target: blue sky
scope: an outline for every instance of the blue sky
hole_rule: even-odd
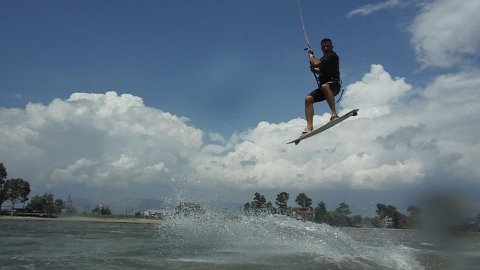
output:
[[[108,186],[110,193],[141,197],[155,197],[160,189],[164,195],[176,189],[179,181],[182,187],[216,196],[220,199],[244,202],[257,190],[274,195],[282,191],[297,192],[311,191],[315,202],[323,196],[332,207],[341,201],[358,201],[357,208],[389,198],[395,203],[409,204],[413,191],[434,189],[451,185],[460,190],[479,190],[480,172],[476,169],[479,159],[478,123],[468,122],[478,111],[478,48],[480,44],[479,17],[473,12],[479,8],[478,1],[466,1],[460,6],[446,0],[426,1],[301,1],[305,25],[310,43],[319,55],[319,40],[330,36],[341,61],[341,72],[346,92],[338,106],[341,113],[354,108],[360,108],[359,117],[296,147],[286,146],[305,127],[303,99],[315,86],[304,49],[306,45],[296,0],[232,1],[185,1],[0,1],[0,136],[0,162],[4,163],[11,177],[30,179],[36,192],[54,191],[85,196]],[[327,107],[324,103],[315,105],[317,126],[328,119]]]
[[[259,120],[278,122],[303,116],[303,97],[316,85],[308,68],[303,34],[296,0],[283,1],[40,1],[2,1],[2,34],[5,38],[0,48],[4,53],[1,65],[2,77],[2,107],[23,107],[29,102],[48,103],[55,98],[67,98],[72,92],[102,92],[113,90],[142,97],[147,105],[190,118],[194,126],[227,135],[233,132],[255,127]],[[408,38],[406,27],[416,6],[412,5],[364,16],[348,17],[348,13],[360,7],[355,1],[344,1],[340,4],[317,1],[301,1],[306,27],[311,45],[318,50],[319,39],[328,36],[334,40],[335,48],[341,57],[344,83],[355,81],[367,71],[371,63],[380,63],[395,76],[407,77],[411,80],[420,80],[425,74],[414,74],[418,68]],[[321,104],[318,109],[326,110]]]

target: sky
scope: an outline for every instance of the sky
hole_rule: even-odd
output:
[[[451,192],[474,208],[479,206],[480,177],[479,102],[480,74],[479,63],[480,31],[479,0],[464,0],[461,6],[449,0],[326,1],[308,0],[102,1],[0,1],[0,162],[6,166],[9,178],[22,178],[30,182],[33,194],[51,192],[60,197],[113,198],[125,197],[146,198],[176,197],[180,200],[213,200],[243,203],[252,200],[254,192],[260,192],[274,203],[276,194],[285,191],[291,194],[290,205],[299,192],[305,192],[316,203],[323,200],[331,210],[344,201],[356,212],[374,211],[376,202],[395,204],[401,211],[436,192]],[[336,107],[341,114],[357,107],[359,115],[296,146],[285,143],[298,136],[305,126],[304,97],[317,86],[309,68],[300,10],[303,14],[306,37],[319,57],[319,40],[330,37],[339,56],[344,93]],[[329,120],[329,108],[324,102],[315,105],[314,125],[318,127]]]

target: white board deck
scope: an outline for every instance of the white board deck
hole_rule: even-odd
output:
[[[356,116],[358,113],[359,109],[354,109],[346,114],[332,121],[331,121],[324,125],[316,129],[311,132],[301,136],[298,138],[287,143],[288,144],[295,143],[296,146],[300,141],[301,141],[308,138],[320,133],[340,123],[345,120],[351,116]]]

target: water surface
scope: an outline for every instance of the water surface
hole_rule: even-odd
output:
[[[452,240],[449,244],[441,242],[427,233],[411,230],[335,228],[327,225],[299,221],[284,217],[236,217],[212,214],[193,217],[172,217],[154,224],[102,223],[97,222],[0,220],[0,269],[475,269],[480,263],[480,233],[465,234]]]

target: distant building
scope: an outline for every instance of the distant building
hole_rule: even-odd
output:
[[[315,212],[313,211],[309,208],[298,207],[294,207],[292,210],[292,213],[294,217],[298,220],[304,220],[313,221],[315,218]]]
[[[160,210],[153,209],[149,209],[144,211],[144,217],[146,218],[159,219],[165,216],[164,213],[164,211]]]

